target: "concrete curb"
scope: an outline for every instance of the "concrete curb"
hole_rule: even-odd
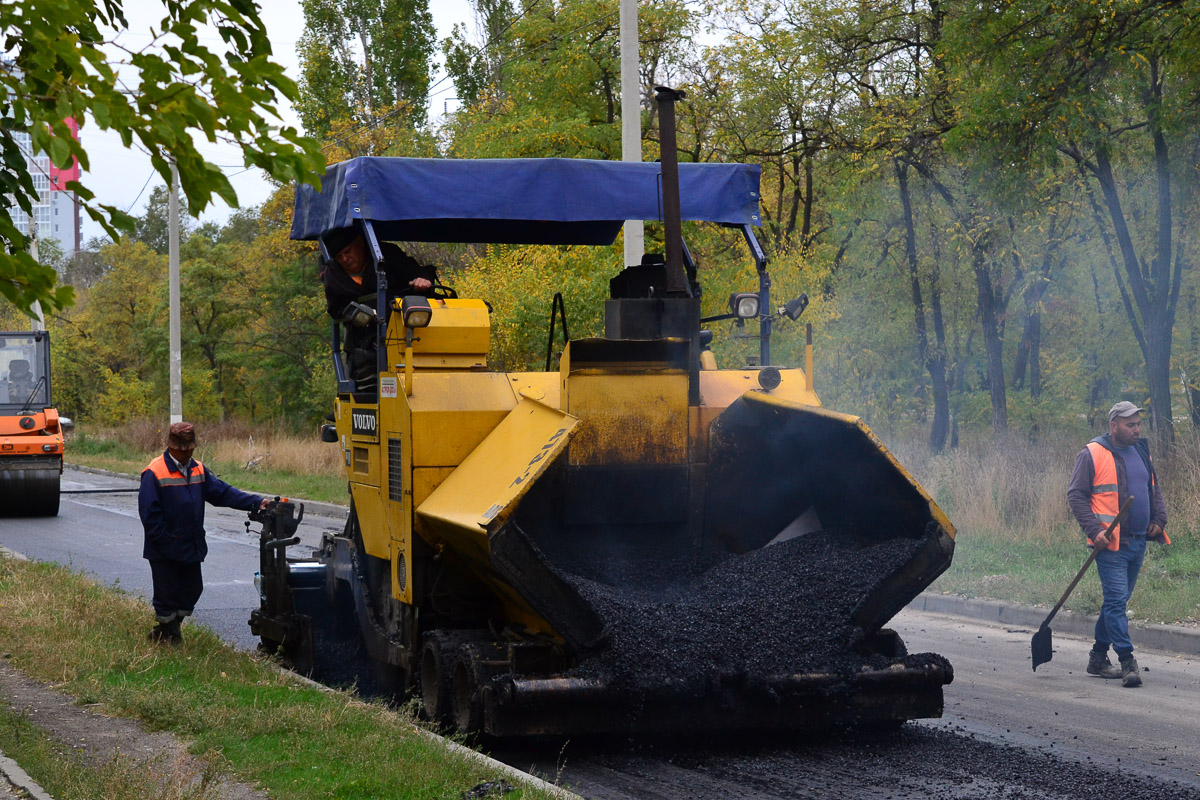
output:
[[[15,762],[0,752],[0,776],[35,800],[54,800],[51,796],[47,793]]]
[[[292,497],[291,500],[297,503],[302,503],[306,514],[313,514],[334,519],[344,520],[348,512],[348,506]],[[65,462],[65,466],[71,469],[87,473],[117,478],[122,478],[137,481],[138,477],[124,473]]]
[[[974,599],[953,595],[922,593],[907,606],[912,610],[952,615],[1035,629],[1039,628],[1050,609],[1025,607],[991,600]],[[1183,654],[1200,655],[1200,628],[1190,628],[1182,626],[1134,623],[1130,625],[1134,646]],[[1050,624],[1054,631],[1089,638],[1093,635],[1097,617],[1061,610]]]

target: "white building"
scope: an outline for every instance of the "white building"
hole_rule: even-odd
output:
[[[47,155],[33,152],[31,138],[28,133],[17,132],[13,135],[18,146],[26,156],[26,163],[39,197],[33,202],[33,216],[36,221],[39,241],[55,240],[68,258],[82,247],[80,207],[75,193],[65,187],[68,181],[79,181],[80,171],[77,161],[69,169],[56,169]],[[27,237],[30,233],[29,216],[18,206],[14,204],[11,209],[14,223],[19,231]],[[78,128],[73,119],[68,119],[67,123],[74,136],[78,139]]]

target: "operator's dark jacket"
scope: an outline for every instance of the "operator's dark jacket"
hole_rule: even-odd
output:
[[[1077,456],[1067,493],[1069,507],[1088,539],[1093,539],[1103,533],[1105,526],[1095,516],[1092,510],[1091,501],[1094,479],[1094,467],[1090,451],[1085,446]],[[1140,438],[1135,445],[1152,478],[1153,488],[1151,494],[1151,525],[1156,524],[1165,529],[1167,522],[1167,513],[1165,503],[1149,453],[1149,442]],[[1128,479],[1124,461],[1116,451],[1109,433],[1091,440],[1113,453],[1118,479],[1118,507],[1122,507],[1129,496]]]
[[[362,273],[362,284],[358,283],[334,261],[327,266],[322,276],[327,303],[327,311],[334,319],[341,319],[347,305],[365,295],[375,294],[377,290],[377,274],[370,266]],[[411,294],[425,294],[410,287],[408,283],[417,278],[424,278],[433,282],[437,280],[433,268],[423,266],[393,243],[385,242],[380,245],[389,294],[393,297]]]
[[[257,508],[263,500],[260,496],[247,493],[229,485],[206,469],[201,462],[191,458],[181,473],[167,451],[147,465],[142,473],[139,494],[139,510],[145,533],[143,556],[146,560],[185,563],[202,562],[207,554],[204,526],[205,502],[247,511]]]

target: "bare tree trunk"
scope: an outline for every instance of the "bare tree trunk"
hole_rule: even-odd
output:
[[[973,267],[976,279],[978,304],[987,360],[987,371],[992,410],[993,435],[1000,438],[1007,430],[1006,386],[1003,365],[1003,341],[1000,333],[997,297],[990,270],[986,240],[990,237],[986,233],[972,245],[973,255]]]
[[[948,394],[944,358],[935,357],[929,345],[926,323],[926,315],[918,266],[915,227],[908,177],[908,166],[897,160],[894,164],[904,216],[905,232],[905,259],[908,265],[914,313],[914,329],[917,337],[918,355],[930,374],[934,400],[934,422],[931,429],[929,443],[931,451],[937,453],[943,451],[948,430]]]
[[[1121,203],[1108,154],[1101,150],[1097,153],[1095,173],[1115,232],[1126,277],[1138,314],[1131,315],[1130,322],[1136,332],[1140,330],[1139,342],[1142,346],[1150,399],[1150,417],[1152,426],[1164,443],[1173,442],[1174,433],[1171,415],[1170,378],[1170,355],[1176,303],[1178,298],[1181,267],[1180,259],[1175,259],[1173,280],[1171,265],[1171,237],[1172,215],[1168,156],[1163,136],[1154,133],[1159,202],[1157,251],[1147,271],[1139,262]]]
[[[807,141],[805,141],[806,149],[804,160],[804,194],[803,199],[804,205],[801,235],[802,248],[806,250],[811,246],[813,237],[812,228],[812,221],[814,202],[814,169],[812,155],[807,152]]]
[[[1024,384],[1025,374],[1028,366],[1030,397],[1040,398],[1041,389],[1040,354],[1041,322],[1041,302],[1051,283],[1050,277],[1054,258],[1061,240],[1058,231],[1058,204],[1052,206],[1045,251],[1040,272],[1032,275],[1023,293],[1025,318],[1021,340],[1018,346],[1013,372],[1013,388],[1021,388]]]
[[[995,438],[1001,438],[1007,431],[1006,391],[1003,364],[1003,336],[1000,317],[1007,302],[1006,298],[998,297],[991,273],[988,255],[992,233],[984,230],[971,244],[973,267],[976,279],[980,320],[987,354],[989,391],[991,396],[993,433]],[[978,229],[981,221],[972,208],[961,210],[949,188],[939,181],[928,166],[915,160],[909,162],[930,184],[943,200],[965,230],[970,231]]]

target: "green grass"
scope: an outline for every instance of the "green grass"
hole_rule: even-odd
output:
[[[293,472],[266,469],[250,471],[242,470],[235,462],[204,462],[224,480],[246,491],[267,496],[281,496],[344,505],[348,505],[347,480],[345,474],[327,475],[300,474]]]
[[[930,587],[931,591],[1012,602],[1023,605],[1053,607],[1088,555],[1079,532],[1065,528],[1052,531],[1045,541],[1015,539],[995,531],[959,531],[952,566]],[[1200,621],[1200,545],[1190,532],[1180,532],[1173,535],[1173,544],[1166,547],[1151,543],[1129,607],[1131,618],[1146,622],[1196,624]],[[1097,614],[1102,601],[1099,581],[1093,566],[1063,608],[1087,614]]]
[[[174,732],[188,742],[191,752],[244,781],[261,786],[276,800],[315,800],[319,798],[455,798],[481,782],[502,777],[418,734],[411,713],[361,701],[351,695],[316,690],[277,670],[261,658],[234,651],[207,630],[186,624],[184,645],[175,649],[146,642],[152,615],[144,603],[57,566],[0,558],[0,638],[15,667],[87,703],[101,703],[106,713],[138,719],[151,729]],[[157,796],[151,794],[96,791],[94,781],[110,780],[101,774],[81,777],[71,754],[36,732],[22,729],[19,720],[0,718],[0,746],[59,800],[71,798]],[[506,796],[538,798],[546,794],[527,788]]]

